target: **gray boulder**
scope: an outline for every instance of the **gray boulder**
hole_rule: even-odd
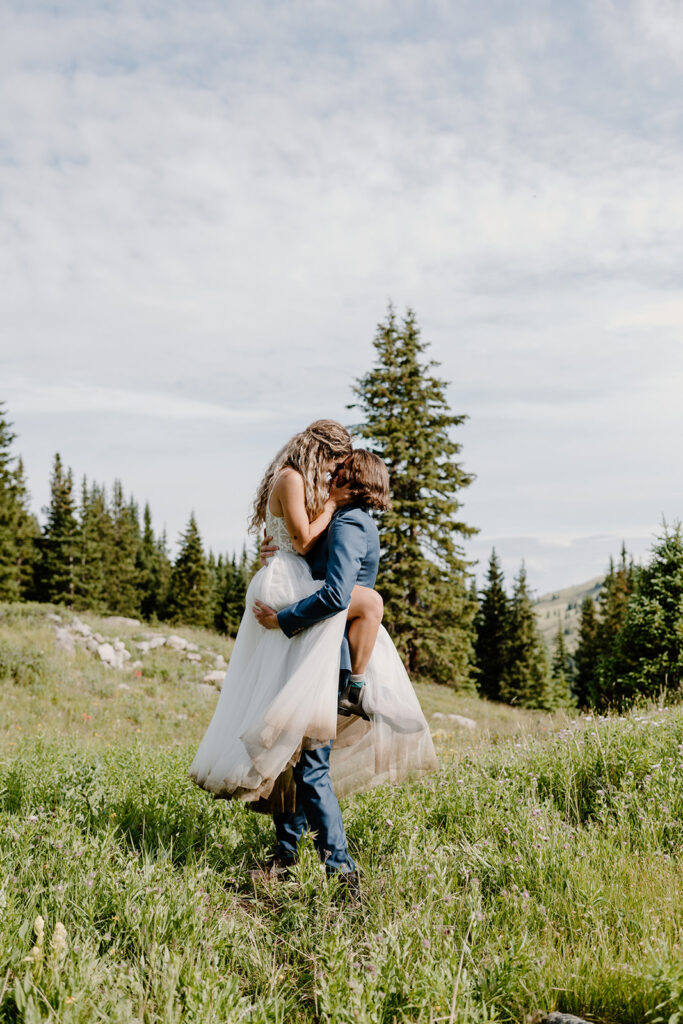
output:
[[[213,684],[217,689],[221,690],[225,675],[225,671],[221,670],[214,670],[209,672],[203,677],[202,682]]]
[[[63,650],[71,656],[75,655],[75,641],[73,636],[66,627],[57,627],[55,633],[56,643],[59,649]]]

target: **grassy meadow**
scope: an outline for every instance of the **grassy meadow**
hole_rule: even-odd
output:
[[[197,647],[200,662],[163,645],[117,671],[80,645],[72,654],[56,648],[54,613],[72,619],[62,608],[0,605],[0,1022],[279,1022],[530,1023],[555,1008],[604,1024],[676,1024],[683,1019],[683,870],[683,708],[649,709],[602,719],[516,711],[426,685],[416,687],[427,715],[455,713],[475,720],[476,728],[458,728],[446,718],[432,718],[443,768],[427,781],[355,796],[342,805],[350,846],[363,871],[363,898],[350,903],[336,880],[326,880],[308,842],[291,878],[281,883],[253,884],[248,865],[267,856],[273,839],[271,822],[236,803],[214,801],[187,781],[186,770],[214,706],[217,692],[201,681],[215,656],[229,657],[230,642],[202,631],[141,626],[81,615],[91,628],[132,648],[153,634],[177,633]]]

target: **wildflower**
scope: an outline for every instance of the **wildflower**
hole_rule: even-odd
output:
[[[67,936],[65,927],[62,922],[57,921],[55,925],[51,942],[51,951],[54,962],[58,962],[62,958],[66,951],[67,945]]]
[[[42,959],[44,938],[44,929],[45,925],[44,920],[39,914],[34,921],[34,931],[36,939],[35,944],[28,955],[25,960],[32,963],[37,963]]]

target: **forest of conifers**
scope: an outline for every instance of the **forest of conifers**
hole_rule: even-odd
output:
[[[391,478],[392,506],[378,521],[382,551],[377,587],[385,601],[385,622],[411,675],[523,707],[552,709],[558,707],[622,708],[640,700],[656,700],[679,693],[683,682],[683,541],[680,524],[664,525],[646,566],[635,566],[623,549],[618,564],[611,563],[597,602],[588,596],[584,602],[577,648],[568,652],[561,622],[551,652],[540,635],[523,565],[508,595],[496,551],[492,553],[484,586],[479,592],[463,544],[477,529],[461,521],[461,491],[474,480],[459,461],[461,447],[452,436],[466,417],[452,414],[446,399],[446,382],[436,377],[413,313],[409,310],[400,322],[391,307],[376,332],[374,367],[352,385],[353,405],[364,417],[353,431],[385,460]],[[140,507],[117,480],[109,487],[83,478],[77,494],[72,471],[55,454],[50,483],[50,499],[41,524],[31,509],[22,459],[14,452],[15,435],[5,405],[0,402],[0,601],[41,601],[158,621],[180,622],[236,635],[249,580],[258,565],[257,553],[207,554],[193,512],[172,558],[165,532],[155,533],[149,506]]]

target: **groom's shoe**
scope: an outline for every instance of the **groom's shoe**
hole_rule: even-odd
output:
[[[362,893],[360,877],[358,869],[346,872],[341,871],[335,872],[335,876],[339,881],[339,894],[351,902],[358,903],[362,897]]]
[[[257,881],[268,882],[284,878],[290,871],[293,866],[294,861],[290,859],[281,857],[276,855],[272,857],[263,865],[256,866],[249,871],[249,875],[253,881]]]
[[[363,693],[364,687],[349,683],[341,693],[338,699],[338,706],[337,711],[339,715],[346,717],[357,716],[369,721],[369,716],[363,708],[362,703]]]

